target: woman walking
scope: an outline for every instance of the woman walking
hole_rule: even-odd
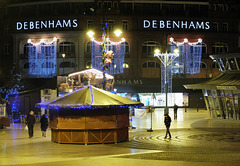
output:
[[[46,137],[46,131],[48,127],[48,120],[45,115],[44,113],[41,117],[40,121],[41,125],[42,137]]]

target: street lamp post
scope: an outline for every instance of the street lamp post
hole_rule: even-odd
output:
[[[102,86],[103,84],[103,89],[106,90],[106,78],[105,73],[106,75],[106,70],[108,69],[108,65],[106,64],[111,63],[114,53],[113,55],[113,51],[107,50],[106,43],[107,42],[109,41],[109,38],[106,38],[106,34],[107,24],[106,22],[104,28],[103,26],[103,31],[104,31],[102,35],[102,50],[101,54],[102,58],[102,67],[103,75],[103,79]],[[93,31],[89,31],[88,33],[87,31],[87,35],[92,39],[90,40],[94,40],[93,36],[94,36],[95,33]],[[118,37],[120,36],[122,32],[120,30],[116,30],[115,32],[114,30],[115,35]],[[121,41],[124,42],[125,40],[123,37]]]
[[[63,64],[62,68],[63,66],[63,75],[64,73],[64,64],[65,54],[62,54],[63,61],[62,65]]]
[[[177,49],[174,50],[174,53],[160,53],[160,51],[161,50],[157,49],[155,51],[154,57],[157,57],[161,62],[163,64],[165,68],[165,95],[166,95],[165,98],[166,105],[164,110],[164,114],[169,113],[168,108],[168,68],[171,63],[179,56],[179,50]]]

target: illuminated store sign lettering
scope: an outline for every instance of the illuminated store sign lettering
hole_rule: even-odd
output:
[[[210,24],[207,20],[207,22],[201,21],[202,22],[196,21],[181,21],[163,20],[143,20],[143,28],[146,29],[151,29],[149,28],[156,29],[189,29],[203,29],[207,30],[210,29]]]
[[[42,29],[46,29],[63,28],[76,28],[78,26],[77,19],[70,20],[70,19],[68,20],[55,20],[39,21],[33,21],[21,22],[17,22],[16,25],[17,30],[31,30]]]
[[[143,81],[141,80],[117,80],[116,83],[118,85],[139,85],[143,84]]]

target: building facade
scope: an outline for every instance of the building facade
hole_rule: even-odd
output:
[[[123,65],[124,73],[114,75],[115,79],[114,87],[118,92],[136,99],[140,95],[143,103],[153,105],[160,106],[164,105],[164,98],[161,93],[161,62],[154,55],[154,50],[158,47],[163,53],[169,50],[170,37],[177,41],[182,43],[186,37],[189,42],[197,42],[199,38],[202,39],[202,49],[201,68],[200,73],[194,74],[173,74],[172,88],[173,96],[172,106],[174,101],[181,106],[186,103],[191,107],[196,107],[199,102],[199,106],[204,107],[201,91],[186,90],[182,85],[190,83],[195,83],[209,79],[219,74],[219,69],[217,63],[212,61],[208,55],[234,51],[238,48],[238,38],[239,6],[237,0],[230,0],[220,1],[216,0],[182,1],[132,0],[134,1],[116,0],[98,0],[42,1],[26,0],[24,1],[6,1],[0,4],[1,17],[0,15],[1,32],[0,41],[1,62],[0,79],[4,79],[12,61],[19,66],[24,77],[33,79],[40,78],[51,78],[61,75],[89,68],[91,68],[91,43],[90,38],[85,34],[90,30],[94,31],[96,40],[101,41],[103,32],[102,29],[104,21],[108,23],[107,30],[107,37],[116,42],[121,40],[113,35],[114,29],[122,29],[122,35],[125,39],[125,57]],[[178,98],[183,98],[176,102]]]
[[[203,93],[204,98],[210,117],[218,119],[227,119],[240,120],[240,93],[239,95],[240,89],[240,79],[239,75],[240,63],[240,52],[234,53],[217,54],[209,56],[213,59],[218,63],[222,72],[217,76],[209,81],[203,82],[200,84],[194,84],[184,85],[188,89],[201,89]]]

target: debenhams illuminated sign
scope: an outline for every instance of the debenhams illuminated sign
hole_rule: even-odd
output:
[[[164,20],[143,20],[143,28],[146,29],[196,29],[209,30],[210,28],[210,23],[207,21],[182,21]]]
[[[78,26],[77,19],[72,19],[74,20],[68,19],[70,20],[54,20],[38,21],[31,21],[21,22],[17,22],[16,25],[17,30],[32,30],[47,29],[64,28],[76,28]]]

